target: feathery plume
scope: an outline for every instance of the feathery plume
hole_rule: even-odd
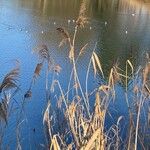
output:
[[[43,63],[38,63],[35,69],[34,74],[35,79],[36,77],[40,76],[41,68],[42,70]]]
[[[83,0],[81,4],[78,18],[76,21],[76,25],[79,27],[83,28],[84,27],[87,22],[88,24],[88,20],[86,16],[86,5],[85,0]]]
[[[1,85],[0,86],[0,93],[3,91],[14,88],[18,88],[17,82],[17,78],[19,74],[19,70],[20,69],[16,68],[14,69],[7,74],[6,75],[3,80]]]
[[[59,47],[60,47],[65,44],[65,43],[70,42],[70,37],[68,32],[63,28],[60,27],[56,29],[61,35],[62,36],[62,40],[59,45]]]
[[[49,63],[50,57],[50,56],[48,48],[45,44],[42,45],[40,45],[36,47],[33,51],[38,53],[39,57],[44,60],[44,59],[48,60]]]
[[[5,121],[6,125],[7,123],[8,109],[8,104],[10,100],[10,96],[8,93],[8,95],[4,93],[4,98],[2,98],[2,101],[0,103],[0,120],[3,119],[1,120]]]

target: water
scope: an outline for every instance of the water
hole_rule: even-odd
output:
[[[50,0],[52,1],[44,0],[11,0],[13,1],[5,0],[0,0],[0,67],[1,71],[0,73],[1,79],[12,67],[16,59],[20,61],[21,71],[20,81],[21,85],[21,93],[24,93],[28,89],[32,75],[38,59],[36,55],[32,53],[32,49],[38,45],[45,44],[49,47],[50,52],[56,63],[61,65],[62,69],[59,79],[63,89],[67,88],[71,66],[68,59],[68,50],[64,47],[60,49],[58,46],[61,39],[56,30],[57,27],[64,27],[69,31],[72,36],[74,28],[74,21],[77,17],[81,0],[58,0]],[[79,48],[88,43],[88,47],[85,52],[85,54],[81,56],[78,62],[78,69],[80,78],[83,84],[85,80],[84,74],[85,74],[87,70],[86,68],[92,51],[96,42],[97,42],[97,47],[96,51],[101,59],[105,74],[107,74],[112,66],[117,60],[123,69],[125,66],[125,62],[128,58],[133,61],[136,69],[142,59],[143,54],[150,51],[150,1],[143,2],[142,0],[87,0],[87,15],[90,23],[82,30],[80,30],[77,36],[76,47],[77,47],[76,52],[79,52]],[[41,76],[34,87],[32,99],[27,102],[25,111],[26,117],[24,121],[23,129],[21,129],[21,132],[24,137],[21,141],[23,145],[24,149],[34,149],[35,147],[41,149],[40,144],[44,144],[44,136],[42,126],[42,118],[43,108],[45,105],[45,100],[43,96],[45,92],[45,82],[42,76],[46,74],[42,71]],[[10,145],[11,147],[15,147],[15,137],[14,139],[15,122],[12,118],[10,121],[5,139],[5,145]],[[89,90],[98,84],[94,81],[93,74],[90,74],[89,85]],[[124,89],[120,86],[116,89],[120,91],[118,97],[123,94]],[[122,101],[118,101],[118,105],[121,109],[123,104],[122,105],[123,99]],[[17,101],[19,101],[19,97],[16,97]],[[70,24],[67,20],[71,20]],[[34,128],[36,132],[32,132]],[[123,109],[123,114],[126,112]]]

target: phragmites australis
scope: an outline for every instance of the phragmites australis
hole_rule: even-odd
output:
[[[17,88],[18,87],[17,83],[17,79],[19,74],[19,68],[16,68],[14,69],[7,74],[6,75],[3,80],[0,86],[0,94],[3,90],[4,91],[8,89]]]
[[[84,27],[87,22],[88,24],[88,20],[86,14],[86,5],[85,0],[83,0],[80,7],[79,15],[76,21],[77,28],[78,27],[84,28],[82,27]]]
[[[36,66],[34,73],[34,77],[36,78],[36,77],[40,76],[41,68],[42,70],[43,63],[38,63]]]
[[[50,56],[49,51],[47,45],[43,44],[38,46],[33,50],[33,51],[37,53],[38,53],[39,57],[44,60],[45,58],[48,62],[50,60]]]
[[[64,28],[60,27],[56,29],[61,35],[62,36],[62,40],[59,45],[59,47],[60,47],[67,42],[70,42],[70,38],[69,34]]]
[[[4,93],[4,97],[1,99],[0,106],[0,120],[4,121],[7,125],[8,110],[8,105],[10,101],[11,95],[9,94]]]

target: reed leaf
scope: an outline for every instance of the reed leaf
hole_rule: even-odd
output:
[[[49,144],[49,140],[52,139],[51,127],[50,122],[49,112],[50,106],[50,101],[48,101],[47,107],[44,113],[43,121],[43,125],[45,125],[46,137]]]
[[[100,61],[96,53],[94,52],[93,51],[92,57],[91,57],[94,70],[94,72],[95,76],[97,72],[96,63],[98,67],[98,69],[99,69],[101,73],[103,78],[104,78],[104,75]]]
[[[95,60],[93,54],[91,58],[92,62],[94,71],[94,75],[95,77],[97,72]]]
[[[133,75],[134,69],[132,63],[131,64],[130,60],[127,60],[127,62],[131,68],[132,72]]]
[[[46,110],[45,109],[43,120],[43,124],[46,123],[50,122],[49,121],[49,114],[50,102],[48,102]]]
[[[101,72],[103,77],[104,77],[104,75],[100,61],[100,60],[95,52],[93,52],[93,55],[95,59],[96,64],[97,62],[98,67]]]
[[[81,49],[79,53],[79,56],[81,56],[84,52],[88,45],[88,43],[84,45]]]
[[[126,76],[121,75],[123,74],[118,73],[117,67],[115,66],[114,65],[112,69],[111,67],[111,69],[109,77],[109,85],[110,87],[114,87],[114,86],[116,83],[121,81],[121,78],[122,76],[126,78]]]

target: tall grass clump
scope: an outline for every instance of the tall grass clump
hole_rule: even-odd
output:
[[[62,27],[56,28],[62,37],[62,41],[60,42],[59,47],[60,47],[64,44],[68,44],[69,47],[68,56],[72,65],[72,70],[70,75],[70,79],[68,85],[68,89],[65,93],[62,88],[60,83],[57,79],[53,79],[51,87],[54,93],[56,87],[60,91],[60,95],[58,99],[58,102],[56,110],[58,112],[52,111],[51,112],[48,110],[55,110],[50,106],[51,100],[50,98],[44,114],[43,122],[46,127],[47,135],[47,144],[48,148],[53,149],[83,149],[87,150],[92,149],[102,149],[100,150],[109,149],[135,149],[142,148],[147,149],[147,144],[146,139],[144,135],[148,130],[149,118],[149,112],[146,110],[150,108],[144,108],[144,103],[148,103],[149,99],[149,72],[150,74],[149,65],[149,56],[147,56],[147,60],[144,67],[140,66],[137,72],[134,68],[134,66],[130,60],[127,60],[126,63],[125,71],[120,68],[118,64],[115,64],[111,69],[107,79],[106,77],[105,79],[101,61],[99,57],[96,52],[97,45],[96,43],[91,56],[85,77],[86,79],[85,88],[81,86],[80,80],[78,74],[76,65],[80,56],[82,55],[86,48],[88,44],[84,45],[81,49],[78,55],[75,55],[76,48],[75,44],[79,27],[80,28],[84,28],[88,22],[88,18],[86,16],[86,1],[83,0],[80,8],[79,15],[76,21],[76,24],[74,28],[74,33],[72,38],[66,29]],[[115,103],[116,88],[115,88],[118,83],[123,85],[125,88],[125,92],[126,102],[128,110],[128,116],[119,116],[115,123],[108,127],[106,122],[109,115],[112,117],[109,109],[112,102]],[[95,78],[99,72],[101,77],[105,82],[95,89],[93,89],[92,96],[96,95],[95,96],[95,103],[94,108],[89,106],[89,99],[91,94],[88,90],[88,77],[92,66]],[[121,124],[125,117],[127,122],[125,129],[129,131],[122,138],[121,134],[123,129]],[[73,95],[70,101],[69,93],[73,91],[74,95]],[[145,114],[144,119],[147,123],[143,124],[143,114]],[[129,93],[131,93],[133,97],[132,102]],[[50,119],[54,117],[55,115],[55,119]]]
[[[150,116],[149,113],[149,105],[150,87],[149,83],[150,69],[150,65],[149,55],[147,54],[145,66],[140,66],[138,70],[134,70],[134,66],[130,60],[127,60],[125,66],[125,70],[122,70],[117,63],[110,70],[110,74],[104,76],[102,64],[100,59],[96,51],[97,45],[96,43],[91,55],[87,69],[87,73],[85,76],[85,87],[82,87],[80,81],[78,74],[77,67],[78,60],[85,50],[88,44],[85,45],[80,49],[79,54],[76,54],[76,41],[79,28],[84,28],[88,22],[88,19],[86,15],[86,1],[83,0],[80,7],[79,14],[75,24],[73,36],[70,36],[69,32],[64,27],[59,27],[56,29],[62,38],[59,47],[65,44],[69,46],[68,57],[72,66],[72,68],[68,85],[67,91],[64,91],[58,79],[53,76],[53,80],[51,81],[51,85],[49,85],[48,78],[50,73],[59,74],[62,68],[57,63],[56,65],[50,56],[47,46],[42,46],[37,50],[38,54],[42,60],[37,65],[34,72],[33,79],[37,79],[44,63],[47,65],[46,74],[46,87],[45,85],[47,104],[43,117],[43,123],[45,135],[47,143],[46,147],[49,149],[59,150],[60,149],[76,149],[87,150],[98,149],[102,150],[109,149],[148,149],[149,147],[145,134],[148,134]],[[124,95],[126,102],[126,106],[128,109],[127,116],[120,116],[117,118],[111,114],[110,104],[115,103],[116,95],[116,84],[121,84],[124,88]],[[91,66],[93,69],[93,74],[95,78],[100,75],[101,79],[105,81],[91,92],[88,89],[88,84],[89,74],[91,71]],[[54,90],[57,89],[56,93],[60,93],[58,97],[57,107],[54,109],[51,104],[52,97],[52,93],[56,91]],[[94,107],[90,106],[89,102],[92,94],[95,98]],[[114,122],[108,126],[107,122],[108,116],[114,118]],[[122,122],[126,122],[125,129],[127,132],[123,133]],[[70,93],[74,93],[72,97],[69,97]],[[30,92],[32,86],[30,86],[29,90]],[[31,85],[32,85],[33,81],[32,79]]]

